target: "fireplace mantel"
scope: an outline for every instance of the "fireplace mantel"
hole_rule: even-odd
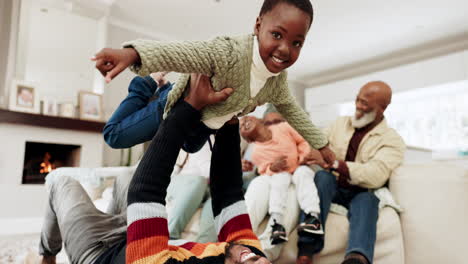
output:
[[[0,109],[0,123],[20,124],[52,128],[64,129],[80,131],[85,131],[92,132],[101,133],[103,128],[105,124],[104,122],[100,122],[84,120],[69,118],[54,116],[48,116],[44,115],[27,113],[11,111],[10,110]]]
[[[104,142],[101,131],[104,123],[49,116],[45,116],[4,110],[0,110],[0,143],[2,147],[0,154],[0,201],[8,201],[15,196],[15,202],[5,206],[2,204],[0,212],[0,218],[28,218],[41,216],[47,203],[47,192],[44,184],[22,184],[22,178],[26,152],[26,146],[28,142],[32,142],[48,144],[59,144],[80,146],[79,161],[79,166],[83,168],[91,168],[102,167]]]

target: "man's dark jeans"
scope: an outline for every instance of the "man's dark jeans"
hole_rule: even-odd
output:
[[[359,253],[363,255],[372,263],[376,238],[376,227],[378,215],[378,208],[379,200],[374,193],[362,188],[355,186],[349,188],[345,188],[338,186],[335,176],[329,172],[322,170],[315,174],[315,183],[318,190],[320,201],[320,210],[321,208],[320,219],[324,226],[329,212],[331,203],[336,203],[342,205],[348,209],[348,217],[350,224],[348,247],[346,251],[346,255],[353,252]],[[311,257],[322,250],[324,246],[324,235],[309,235],[307,236],[300,236],[298,242],[299,256],[305,255]],[[305,217],[304,211],[299,218],[303,221]]]

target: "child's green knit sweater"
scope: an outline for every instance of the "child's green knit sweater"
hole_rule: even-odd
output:
[[[267,103],[272,103],[284,117],[309,143],[314,149],[319,149],[325,146],[328,142],[326,138],[319,129],[314,126],[305,112],[297,103],[289,91],[287,83],[287,71],[268,79],[265,85],[255,97],[251,98],[250,93],[250,73],[252,62],[253,34],[235,37],[220,37],[207,41],[191,41],[167,43],[150,40],[137,40],[125,43],[123,47],[132,47],[138,52],[141,59],[141,65],[134,65],[130,68],[136,73],[142,76],[148,75],[153,72],[162,71],[171,71],[183,73],[172,89],[168,96],[168,100],[165,109],[165,116],[175,103],[183,94],[189,79],[189,73],[200,73],[210,76],[213,88],[218,91],[230,87],[235,90],[226,101],[205,107],[202,113],[202,120],[207,120],[214,117],[223,116],[243,109],[242,116],[254,111],[255,107]]]

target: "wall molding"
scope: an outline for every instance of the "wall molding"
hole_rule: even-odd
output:
[[[445,38],[393,52],[355,63],[332,69],[308,75],[299,76],[295,81],[301,82],[307,85],[305,87],[311,88],[322,85],[335,82],[360,76],[388,69],[421,61],[462,51],[468,49],[468,31],[461,34]]]
[[[11,11],[9,21],[11,22],[8,26],[8,41],[6,67],[4,82],[4,91],[2,95],[4,101],[0,106],[6,108],[8,105],[8,101],[10,90],[11,83],[16,73],[16,58],[18,42],[19,22],[21,1],[13,1],[11,7]]]
[[[75,131],[83,131],[96,133],[101,134],[106,122],[100,121],[96,121],[84,120],[75,118],[71,118],[56,116],[50,116],[39,114],[26,113],[0,109],[0,124],[6,123],[13,124],[25,125],[52,128],[63,129]]]

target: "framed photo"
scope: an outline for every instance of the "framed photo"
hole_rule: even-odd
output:
[[[85,91],[80,91],[79,94],[79,115],[80,119],[92,120],[97,121],[101,121],[103,116],[102,97],[101,95],[96,93]]]
[[[75,105],[71,102],[64,102],[59,104],[59,116],[63,117],[74,118],[75,116]]]
[[[22,81],[18,80],[14,80],[12,88],[10,91],[9,102],[9,109],[13,111],[27,112],[32,113],[40,113],[40,103],[38,94],[37,90],[34,85],[30,82]]]
[[[58,116],[58,106],[56,100],[52,99],[44,98],[41,105],[42,106],[41,113],[44,115]]]

